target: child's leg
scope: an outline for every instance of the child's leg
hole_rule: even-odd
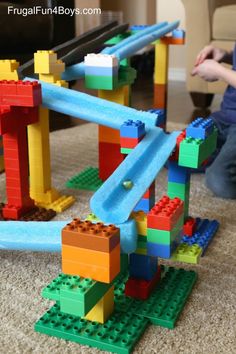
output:
[[[236,124],[232,124],[227,130],[227,135],[226,140],[221,149],[218,155],[214,161],[211,165],[206,171],[206,184],[209,189],[218,197],[225,198],[236,199]]]

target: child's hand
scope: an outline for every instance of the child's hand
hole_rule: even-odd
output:
[[[207,45],[209,46],[206,46],[201,50],[197,56],[195,63],[195,66],[197,66],[204,62],[204,60],[208,59],[212,59],[218,62],[222,61],[227,54],[227,51],[222,49],[213,47],[212,45]]]
[[[224,67],[220,64],[214,60],[207,59],[202,63],[197,66],[193,69],[191,74],[194,76],[197,75],[206,81],[211,82],[219,80],[222,76],[222,72],[224,69]]]

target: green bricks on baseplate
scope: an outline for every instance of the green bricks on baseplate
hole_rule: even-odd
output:
[[[197,279],[197,274],[193,271],[162,266],[162,279],[154,290],[149,299],[144,301],[126,297],[124,293],[125,284],[128,278],[128,273],[122,273],[115,279],[115,311],[105,324],[101,324],[88,321],[77,316],[65,314],[61,312],[59,303],[55,304],[52,308],[41,317],[35,325],[35,330],[42,333],[72,341],[82,344],[117,353],[130,353],[147,326],[150,323],[172,329],[174,327],[177,320]],[[55,290],[52,298],[55,300]],[[50,294],[46,293],[47,297]]]
[[[67,188],[84,190],[88,190],[95,191],[100,188],[100,187],[103,183],[103,182],[99,177],[99,175],[98,168],[94,167],[88,167],[78,174],[74,176],[69,180],[65,183]]]
[[[95,281],[89,278],[82,278],[78,276],[74,276],[68,275],[61,273],[58,277],[53,280],[47,287],[42,290],[42,296],[51,300],[60,301],[60,307],[62,312],[78,316],[85,316],[96,304],[108,290],[113,284],[107,284]]]

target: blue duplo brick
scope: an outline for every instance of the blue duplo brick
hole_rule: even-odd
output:
[[[147,199],[143,198],[138,202],[134,209],[134,211],[139,211],[141,210],[145,212],[149,212],[151,210],[155,203],[155,196],[151,196],[153,197]]]
[[[196,119],[190,124],[188,126],[186,129],[186,137],[191,137],[197,139],[201,139],[205,140],[213,131],[214,127],[214,123],[212,119],[211,118],[205,119],[200,117]]]
[[[147,243],[147,252],[149,256],[154,256],[163,258],[167,258],[167,259],[171,258],[171,256],[173,252],[176,248],[178,244],[179,243],[174,241],[169,245],[159,244],[148,242]]]
[[[165,124],[166,118],[166,110],[164,109],[151,109],[147,111],[154,114],[157,114],[157,117],[156,126],[159,126],[163,124],[164,122]]]
[[[175,29],[174,31],[173,29],[172,36],[174,38],[184,38],[185,36],[185,31],[180,29]]]
[[[157,271],[158,262],[157,257],[153,257],[145,255],[137,254],[133,253],[130,255],[129,264],[129,275],[134,278],[139,279],[151,280],[153,278]]]
[[[186,184],[190,181],[190,175],[191,177],[190,170],[190,169],[185,167],[179,166],[177,162],[171,161],[169,161],[168,166],[168,182],[173,182],[177,183]]]
[[[117,66],[113,67],[109,67],[95,66],[85,66],[85,75],[94,76],[117,76],[118,74],[118,68]]]
[[[120,128],[120,136],[122,137],[139,138],[145,135],[145,125],[143,122],[139,121],[128,120],[122,124]]]
[[[189,245],[193,245],[195,244],[199,245],[202,249],[203,251],[201,255],[203,256],[209,244],[215,235],[219,227],[219,222],[216,220],[212,220],[196,218],[197,227],[195,233],[191,236],[193,237],[185,236],[182,238],[181,243],[185,243]]]

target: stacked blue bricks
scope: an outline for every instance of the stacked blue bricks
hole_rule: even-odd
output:
[[[133,253],[130,255],[129,262],[129,276],[136,279],[143,279],[149,281],[154,277],[157,272],[158,263],[156,257],[150,257],[150,256]]]

